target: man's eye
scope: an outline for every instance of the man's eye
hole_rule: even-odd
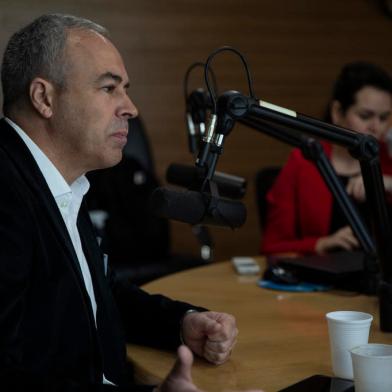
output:
[[[102,87],[103,91],[110,93],[114,91],[115,87],[114,85],[108,85],[110,86],[106,86]]]

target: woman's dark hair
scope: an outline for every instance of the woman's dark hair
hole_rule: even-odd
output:
[[[336,100],[340,103],[343,113],[345,113],[349,107],[355,103],[356,95],[358,91],[367,86],[373,87],[391,94],[392,96],[392,77],[383,69],[375,64],[359,61],[346,64],[342,69],[334,85],[331,98],[325,115],[325,119],[327,122],[331,122],[331,118],[330,111],[332,102]]]

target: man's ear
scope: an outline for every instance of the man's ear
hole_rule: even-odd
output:
[[[47,119],[51,118],[53,114],[53,105],[54,87],[52,83],[42,78],[37,77],[31,81],[29,95],[30,93],[30,100],[33,106],[41,116]]]
[[[334,100],[331,105],[330,108],[330,113],[333,124],[340,125],[341,125],[343,117],[343,114],[341,105],[339,101],[335,100]]]

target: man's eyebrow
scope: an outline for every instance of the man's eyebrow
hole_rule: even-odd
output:
[[[110,79],[114,80],[117,84],[120,84],[123,80],[124,79],[120,76],[111,72],[107,72],[103,74],[102,74],[98,77],[96,81],[97,83],[101,82],[106,79]],[[125,88],[128,88],[129,86],[129,82],[127,82],[125,86]]]

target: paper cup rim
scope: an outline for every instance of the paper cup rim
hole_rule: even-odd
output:
[[[373,320],[373,316],[370,314],[365,312],[355,311],[334,311],[326,314],[326,317],[328,321],[330,321],[338,323],[345,323],[349,322],[353,324],[359,324],[371,322]],[[364,317],[360,319],[347,319],[335,317],[333,317],[339,315],[337,314],[342,314],[343,316],[343,313],[350,314],[355,315],[353,314],[359,315]]]
[[[358,351],[366,347],[386,347],[390,349],[391,350],[391,354],[385,355],[371,355],[372,358],[376,358],[380,359],[385,358],[391,358],[392,356],[392,345],[388,344],[376,343],[366,343],[368,344],[363,344],[355,347],[349,350],[352,355],[356,355],[362,357],[369,357],[369,355],[359,352]]]

